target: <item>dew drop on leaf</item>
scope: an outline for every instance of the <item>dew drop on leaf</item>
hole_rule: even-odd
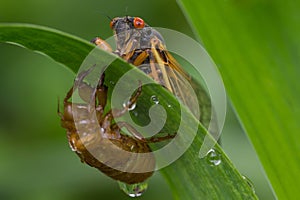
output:
[[[135,109],[136,107],[136,103],[132,104],[128,109],[130,111]]]
[[[219,166],[217,165],[221,164],[222,160],[221,162],[221,156],[216,150],[212,148],[213,149],[211,149],[207,152],[206,157],[205,157],[208,163],[213,166]]]
[[[241,177],[247,182],[247,183],[250,187],[255,194],[255,191],[254,186],[252,182],[248,177],[244,176]]]
[[[132,105],[128,107],[128,110],[131,111],[135,109],[136,107],[136,103],[133,103]],[[128,106],[129,102],[125,103],[123,103],[123,107],[126,108]]]
[[[151,97],[151,101],[155,104],[159,104],[159,100],[157,96],[153,95]]]
[[[126,194],[131,197],[138,197],[140,196],[147,190],[148,184],[147,182],[138,183],[134,184],[129,184],[122,182],[118,182],[119,184],[120,189]]]

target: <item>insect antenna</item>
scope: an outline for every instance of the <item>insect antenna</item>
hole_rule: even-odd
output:
[[[107,13],[103,12],[96,12],[98,13],[103,16],[104,16],[110,20],[110,22],[113,18],[108,15]]]
[[[107,17],[111,22],[113,18],[111,18],[108,14],[102,13],[101,14],[106,17]]]

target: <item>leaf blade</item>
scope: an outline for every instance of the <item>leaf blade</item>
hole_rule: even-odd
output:
[[[214,2],[210,1],[201,1],[181,0],[180,3],[194,27],[196,34],[200,36],[211,55],[220,66],[220,71],[233,104],[259,156],[278,197],[290,199],[300,197],[297,187],[300,183],[299,172],[300,159],[299,148],[299,142],[297,142],[297,133],[300,129],[300,125],[297,121],[300,117],[300,90],[297,78],[299,74],[299,54],[300,41],[299,34],[300,30],[294,17],[300,14],[294,10],[299,7],[299,3],[292,2],[284,3],[277,1],[270,2],[254,1],[237,2],[233,1]]]
[[[185,122],[187,128],[191,122],[198,124],[198,129],[197,136],[191,146],[185,154],[171,165],[161,171],[164,174],[173,190],[174,196],[178,199],[193,199],[201,197],[208,199],[212,199],[217,198],[222,199],[231,198],[256,199],[255,194],[246,182],[234,167],[230,161],[218,145],[215,148],[222,157],[222,163],[218,166],[210,166],[205,159],[199,159],[198,155],[200,147],[207,132],[200,123],[194,119],[192,114],[186,113],[190,120]],[[11,42],[20,44],[34,51],[40,51],[66,66],[73,71],[76,72],[85,57],[94,46],[85,41],[69,35],[55,30],[37,26],[17,24],[0,24],[0,42]],[[111,76],[122,76],[122,74],[135,67],[118,58],[114,58],[117,59],[110,65],[114,66],[110,72]],[[154,93],[160,95],[160,99],[166,103],[176,103],[175,97],[171,95],[161,87],[158,89],[151,89],[151,87],[143,90],[146,93],[150,95]],[[181,119],[178,111],[174,109],[172,118]],[[104,54],[109,57],[115,56],[103,51]],[[187,136],[192,133],[186,132]],[[199,190],[199,183],[201,187]]]

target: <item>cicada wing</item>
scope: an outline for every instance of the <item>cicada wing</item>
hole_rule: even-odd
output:
[[[165,65],[166,70],[168,75],[168,80],[170,84],[172,92],[177,98],[181,102],[194,114],[196,118],[199,118],[200,116],[199,101],[198,103],[197,95],[194,90],[192,86],[191,81],[186,75],[176,69],[180,69],[178,65],[174,65],[171,61],[168,65]]]
[[[159,44],[154,46],[152,46],[151,50],[153,58],[150,57],[150,67],[153,68],[155,67],[156,74],[153,78],[158,82],[165,87],[179,99],[185,106],[189,108],[192,113],[198,118],[200,114],[199,108],[199,104],[197,98],[197,96],[194,91],[192,87],[190,82],[190,78],[184,71],[178,63],[173,57],[165,48],[163,44]]]
[[[164,78],[163,78],[166,88],[176,96],[194,115],[207,129],[210,129],[211,134],[217,134],[216,119],[212,119],[212,110],[211,100],[208,93],[200,83],[196,83],[183,69],[180,65],[170,53],[165,49],[159,53],[155,53],[157,63],[162,63],[158,65],[161,69],[159,70],[166,72],[162,74]],[[162,45],[160,48],[163,49]]]

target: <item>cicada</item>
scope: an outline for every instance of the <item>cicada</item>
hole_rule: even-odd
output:
[[[116,44],[116,50],[113,52],[128,62],[136,66],[158,83],[166,88],[184,103],[188,107],[193,111],[192,107],[197,106],[196,100],[194,96],[191,97],[188,93],[187,85],[190,84],[191,78],[182,68],[173,56],[168,52],[163,38],[159,32],[145,23],[143,19],[136,17],[124,16],[126,17],[117,17],[111,20],[110,25],[111,28],[114,32]],[[105,50],[112,51],[110,46],[97,36],[92,42]]]
[[[104,83],[105,75],[102,75],[97,86],[93,87],[82,81],[92,71],[92,68],[80,73],[75,80],[74,86],[71,88],[64,99],[64,112],[57,111],[61,117],[62,126],[66,129],[69,143],[73,151],[75,151],[82,161],[93,167],[97,168],[111,178],[130,184],[143,182],[153,174],[155,164],[155,160],[148,143],[160,142],[173,138],[175,134],[168,134],[168,136],[145,138],[130,125],[125,122],[115,122],[113,117],[119,117],[128,111],[133,104],[135,104],[142,91],[141,85],[123,109],[118,110],[114,109],[104,112],[106,104],[107,94],[107,88]],[[145,23],[143,19],[136,17],[124,16],[126,17],[117,17],[111,20],[110,26],[114,32],[116,44],[116,50],[112,51],[111,47],[103,40],[98,37],[92,40],[94,44],[101,48],[114,53],[130,63],[136,66],[158,83],[162,85],[168,90],[173,93],[183,101],[188,94],[184,93],[185,88],[184,79],[191,79],[182,69],[175,59],[167,50],[163,38],[160,33]],[[90,152],[91,149],[96,152],[101,157],[108,157],[109,162],[118,165],[125,165],[132,168],[148,168],[148,172],[140,173],[124,172],[107,165],[103,162],[95,158]],[[150,153],[147,159],[140,160],[133,156],[126,156],[111,153],[117,148],[128,152],[143,153]],[[87,103],[72,103],[70,99],[76,89],[80,95],[82,90],[89,91],[84,93],[82,98]],[[124,135],[121,130],[122,126],[126,128],[132,136]],[[86,96],[92,97],[88,101]],[[80,116],[75,119],[74,114]],[[79,123],[80,129],[75,125]]]

